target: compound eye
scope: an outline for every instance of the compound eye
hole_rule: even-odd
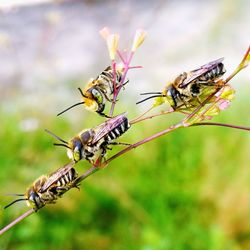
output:
[[[75,162],[79,162],[77,161],[81,160],[81,153],[78,147],[76,147],[73,152],[73,157]]]
[[[34,209],[35,210],[39,209],[41,206],[40,202],[39,197],[33,190],[29,195],[27,202],[28,206]]]
[[[171,97],[172,96],[172,92],[171,89],[168,89],[166,94],[168,94],[166,95]]]
[[[94,89],[92,90],[92,94],[94,98],[98,103],[102,103],[103,102],[103,98],[102,95],[98,90]]]

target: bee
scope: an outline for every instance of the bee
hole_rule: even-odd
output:
[[[97,113],[102,116],[109,118],[106,114],[103,113],[105,106],[106,102],[112,102],[112,96],[114,92],[113,74],[113,70],[109,65],[103,72],[94,79],[91,79],[83,90],[79,87],[78,89],[82,97],[82,101],[71,106],[56,115],[58,116],[64,113],[74,107],[80,105],[84,105],[87,110],[93,111]],[[121,83],[123,72],[123,68],[117,68],[116,71],[116,85],[118,88]],[[123,84],[123,86],[128,83],[128,81]]]
[[[55,203],[57,199],[70,189],[76,187],[74,188],[78,188],[77,179],[78,175],[76,171],[72,166],[74,164],[70,163],[60,168],[48,176],[43,175],[36,180],[34,182],[27,190],[24,194],[16,194],[16,196],[22,196],[22,198],[15,200],[3,208],[7,209],[9,207],[15,203],[21,201],[26,201],[27,205],[32,208],[36,211],[38,210],[47,204],[51,204]]]
[[[161,92],[155,92],[143,93],[140,95],[152,95],[136,103],[138,104],[155,97],[164,98],[170,105],[174,110],[178,110],[180,108],[191,108],[196,106],[202,103],[202,99],[208,96],[209,90],[214,90],[218,87],[217,82],[223,75],[226,71],[222,62],[224,58],[221,58],[214,61],[208,63],[204,65],[197,69],[193,70],[189,72],[184,72],[179,75],[176,79]]]
[[[61,142],[62,143],[53,143],[57,146],[62,146],[67,148],[67,154],[69,158],[75,162],[77,162],[84,158],[86,160],[93,164],[101,157],[104,157],[105,155],[109,145],[130,145],[125,143],[115,142],[113,141],[126,132],[130,127],[126,112],[115,117],[111,118],[98,126],[94,128],[84,130],[74,137],[68,142],[62,139],[48,130],[45,131],[48,133]]]

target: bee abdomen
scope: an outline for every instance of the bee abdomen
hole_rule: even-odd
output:
[[[107,71],[103,71],[99,77],[106,81],[107,82],[113,84],[113,74],[112,69],[111,69]],[[118,71],[116,71],[116,82],[119,83],[120,83],[122,76],[122,74]]]
[[[209,71],[205,73],[201,76],[199,78],[200,81],[210,81],[215,80],[215,79],[220,77],[226,72],[224,67],[223,63],[219,63],[218,65]]]
[[[113,129],[108,133],[106,138],[104,139],[108,142],[113,140],[119,137],[129,129],[130,125],[127,118],[125,117],[124,117],[122,122]]]
[[[68,185],[67,184],[72,182],[77,178],[77,174],[74,168],[71,168],[73,169],[69,169],[71,170],[63,176],[57,181],[57,185],[61,187],[62,186]]]

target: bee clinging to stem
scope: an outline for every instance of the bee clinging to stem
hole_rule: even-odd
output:
[[[36,180],[27,190],[24,194],[16,194],[16,196],[21,196],[22,198],[15,200],[3,208],[5,209],[17,202],[22,201],[26,201],[27,205],[32,208],[36,211],[38,210],[47,204],[51,204],[57,202],[55,201],[71,188],[78,188],[77,176],[78,176],[76,170],[72,167],[73,163],[70,163],[60,168],[48,176],[43,175]]]
[[[222,77],[225,72],[224,66],[222,62],[224,58],[220,58],[220,59],[210,62],[204,65],[197,69],[193,70],[189,72],[184,72],[181,74],[169,85],[161,92],[153,92],[143,93],[140,95],[150,95],[150,96],[136,103],[138,104],[152,98],[163,98],[161,102],[167,101],[174,110],[182,109],[186,109],[194,107],[200,104],[203,100],[203,94],[206,98],[208,95],[208,90],[215,90],[222,86],[216,83],[220,83],[218,80]]]
[[[61,142],[62,143],[53,143],[57,146],[62,146],[67,148],[67,156],[75,162],[77,162],[82,159],[88,160],[93,165],[101,157],[105,155],[109,145],[129,145],[125,143],[115,142],[113,141],[118,138],[128,130],[130,126],[126,113],[123,113],[115,117],[111,118],[98,126],[94,128],[84,130],[74,137],[68,142],[62,139],[51,132],[47,130],[45,131]]]
[[[115,83],[116,85],[114,87],[114,80],[113,71],[112,69],[109,65],[103,72],[94,79],[91,79],[87,85],[84,89],[78,88],[79,91],[82,97],[82,101],[71,106],[64,110],[58,114],[56,115],[58,116],[71,109],[79,105],[84,105],[84,107],[88,110],[93,111],[97,113],[102,116],[109,118],[105,113],[103,113],[105,108],[106,102],[112,102],[113,100],[114,88],[118,88],[120,86],[122,78],[123,72],[123,68],[121,67],[117,67],[115,76],[116,80]],[[123,86],[128,82],[128,81],[123,84]]]

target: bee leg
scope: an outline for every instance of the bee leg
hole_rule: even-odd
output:
[[[102,150],[101,154],[101,158],[105,158],[104,157],[106,153],[106,149],[108,149],[107,146],[107,144],[103,145],[101,145],[101,150]]]
[[[106,148],[104,153],[103,151],[101,154],[101,155],[97,160],[95,164],[97,164],[94,166],[98,167],[101,167],[103,160],[106,161],[105,155],[106,153]]]
[[[198,81],[197,83],[198,85],[209,86],[214,86],[215,85],[215,81],[211,80],[209,81]]]
[[[189,104],[185,101],[183,97],[186,97],[183,95],[179,94],[178,96],[181,101],[182,101],[186,108],[189,108]]]
[[[111,142],[108,144],[113,145],[120,145],[129,146],[132,144],[120,142]]]
[[[202,104],[202,102],[200,98],[199,97],[198,95],[197,97],[196,97],[198,102],[200,103],[198,104]]]
[[[112,102],[112,99],[109,98],[106,93],[102,91],[103,94],[107,101]]]
[[[68,192],[68,188],[66,187],[58,187],[56,188],[57,194],[60,198],[67,190]]]
[[[123,91],[125,88],[124,86],[130,81],[128,79],[125,83],[117,85],[117,88],[123,87]]]
[[[102,116],[107,118],[111,118],[111,117],[107,115],[102,112],[98,112],[98,114]]]
[[[115,103],[119,101],[119,99],[114,100],[113,98],[109,100],[111,100],[111,102],[114,102],[115,100]]]

